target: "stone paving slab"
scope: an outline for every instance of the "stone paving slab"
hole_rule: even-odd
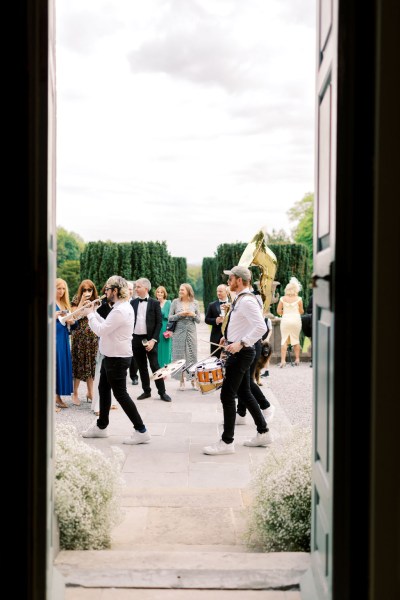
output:
[[[156,590],[132,589],[99,589],[67,588],[65,596],[65,600],[189,600],[228,600],[302,600],[299,592],[282,591],[228,590],[189,590],[179,590],[175,589],[171,590],[163,589]]]
[[[189,589],[263,589],[296,588],[301,577],[311,564],[307,553],[270,553],[188,552],[130,551],[105,551],[60,551],[54,564],[64,577],[67,585],[90,587],[164,588]]]

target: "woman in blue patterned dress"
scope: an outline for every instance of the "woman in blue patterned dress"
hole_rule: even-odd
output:
[[[68,289],[67,283],[62,278],[57,278],[55,283],[56,285],[56,299],[55,304],[56,310],[55,314],[56,324],[56,392],[55,397],[56,411],[69,406],[60,398],[63,396],[71,396],[73,390],[72,369],[72,365],[70,345],[70,325],[74,323],[74,319],[69,320],[66,325],[62,325],[58,318],[59,316],[63,316],[71,311]]]
[[[171,363],[172,349],[172,341],[171,337],[165,338],[163,334],[166,330],[171,305],[171,301],[167,299],[168,295],[165,287],[160,286],[155,290],[155,295],[160,304],[162,317],[162,323],[158,343],[158,360],[160,367]]]
[[[185,358],[186,367],[197,362],[197,338],[196,323],[200,323],[200,314],[198,302],[195,299],[193,289],[191,285],[187,283],[183,283],[180,287],[179,292],[179,297],[173,300],[171,306],[169,316],[169,320],[178,322],[177,323],[172,340],[172,362]],[[185,371],[181,371],[172,377],[180,380],[180,385],[179,389],[183,391],[185,387]],[[195,382],[192,378],[192,388],[196,389]],[[189,379],[188,373],[186,379]]]

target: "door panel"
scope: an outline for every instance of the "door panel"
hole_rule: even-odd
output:
[[[332,550],[333,446],[333,403],[334,337],[333,333],[334,317],[331,290],[335,258],[335,210],[336,96],[336,55],[337,51],[336,28],[337,1],[320,0],[318,16],[318,46],[316,86],[316,153],[314,235],[313,320],[313,365],[314,371],[313,410],[312,504],[311,568],[301,584],[302,598],[309,600],[332,600]]]

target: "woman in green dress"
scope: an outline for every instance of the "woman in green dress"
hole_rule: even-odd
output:
[[[162,316],[162,325],[158,345],[158,361],[161,369],[165,365],[171,363],[172,349],[172,337],[165,338],[164,335],[168,321],[169,312],[170,312],[171,301],[167,299],[168,295],[164,286],[160,286],[155,290],[155,295],[160,304]]]

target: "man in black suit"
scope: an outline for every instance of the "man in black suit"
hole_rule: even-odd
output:
[[[208,306],[205,317],[205,322],[211,326],[210,342],[219,344],[222,335],[221,328],[224,316],[220,307],[228,302],[227,291],[227,286],[222,284],[217,287],[217,294],[218,300],[211,303]],[[218,349],[213,356],[219,357],[223,348],[218,348]],[[211,354],[215,351],[217,347],[211,344],[210,348]]]
[[[131,364],[129,368],[129,374],[131,379],[132,385],[138,385],[138,366],[136,361],[135,356],[132,356]],[[127,281],[128,285],[128,287],[131,299],[133,299],[137,297],[135,290],[135,282],[133,281]]]
[[[131,300],[131,304],[133,308],[135,317],[132,344],[133,351],[139,370],[143,393],[136,398],[140,400],[151,397],[150,377],[148,372],[147,361],[148,360],[153,373],[159,369],[157,345],[162,323],[162,316],[159,301],[149,297],[149,292],[151,288],[151,284],[149,280],[145,278],[141,278],[136,281],[135,286],[137,297]],[[164,378],[154,380],[161,399],[167,402],[171,402],[171,398],[166,392]]]

